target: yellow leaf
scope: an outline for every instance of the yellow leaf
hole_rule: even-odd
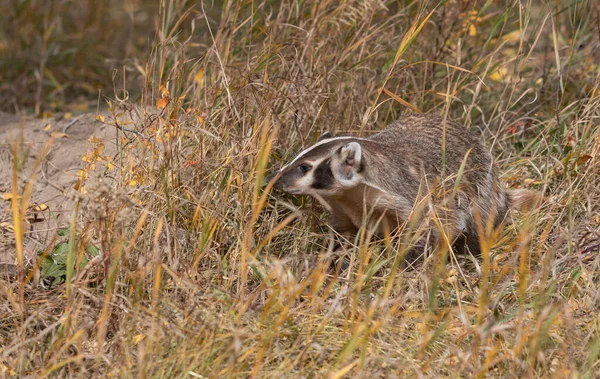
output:
[[[93,143],[101,143],[102,141],[101,139],[95,136],[92,136],[88,138],[88,142]]]
[[[64,117],[65,120],[68,120],[72,118],[72,113],[68,112],[66,112],[63,117]]]
[[[98,143],[94,149],[94,155],[101,159],[101,157],[104,153],[105,148],[103,143]]]
[[[169,92],[165,85],[160,85],[159,89],[161,97],[164,98],[168,98],[169,96]]]
[[[497,82],[501,82],[502,80],[502,78],[498,71],[497,71],[488,76],[490,77],[489,78]]]
[[[42,212],[47,210],[50,208],[45,204],[37,204],[39,205],[35,205],[32,209],[37,212]]]
[[[518,29],[511,32],[501,37],[502,40],[507,41],[512,41],[510,42],[519,41],[521,38],[521,31]]]
[[[494,72],[488,76],[491,80],[493,80],[497,82],[501,82],[507,77],[508,71],[506,68],[502,67],[501,67],[496,71]]]
[[[133,337],[133,344],[136,345],[140,342],[145,339],[146,336],[143,334],[139,334]]]
[[[51,134],[54,138],[66,138],[68,135],[65,133],[60,132],[56,132]]]
[[[203,69],[199,69],[196,74],[194,80],[197,84],[198,83],[202,80],[203,76]]]
[[[475,36],[477,33],[476,29],[474,25],[475,24],[471,24],[469,27],[469,33],[468,31],[469,36]]]
[[[194,82],[198,84],[201,88],[204,84],[204,75],[203,69],[199,69],[196,74],[194,78]]]
[[[44,132],[45,131],[47,132],[51,130],[52,126],[51,124],[47,124],[44,128]]]
[[[581,165],[585,163],[589,160],[593,158],[592,156],[588,155],[583,155],[579,157],[576,163],[577,166]]]
[[[129,181],[128,185],[130,186],[134,186],[138,185],[138,182],[136,180],[133,180]]]
[[[168,101],[165,97],[161,98],[157,101],[157,106],[156,106],[158,110],[165,108],[168,103]]]
[[[5,193],[0,196],[3,200],[12,200],[13,196],[13,194],[11,193]]]
[[[105,120],[105,117],[102,115],[96,115],[95,118],[96,121],[103,122],[104,124]]]

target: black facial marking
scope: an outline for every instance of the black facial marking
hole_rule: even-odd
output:
[[[329,158],[321,163],[317,167],[314,171],[314,180],[312,184],[311,183],[312,188],[319,189],[325,189],[331,187],[334,182],[334,179],[332,171],[330,167],[330,163]]]

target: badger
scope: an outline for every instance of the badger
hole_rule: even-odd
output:
[[[334,136],[326,131],[316,143],[302,151],[288,163],[267,178],[274,188],[290,194],[313,196],[331,215],[330,226],[337,236],[352,237],[363,226],[377,236],[409,225],[424,225],[429,231],[426,243],[415,243],[414,249],[419,253],[428,245],[449,247],[476,255],[480,254],[480,234],[501,224],[510,208],[516,208],[536,201],[533,191],[523,190],[507,191],[500,179],[497,167],[490,152],[480,138],[463,125],[436,115],[411,115],[391,124],[382,131],[367,138],[348,136]]]

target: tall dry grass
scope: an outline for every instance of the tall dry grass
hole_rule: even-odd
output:
[[[51,288],[36,287],[23,272],[17,281],[2,281],[1,368],[4,375],[187,377],[547,377],[595,377],[600,369],[600,344],[598,316],[600,167],[598,6],[591,1],[523,2],[448,1],[440,4],[400,1],[337,1],[225,2],[218,27],[208,23],[204,6],[182,0],[165,0],[158,11],[156,34],[146,62],[133,65],[139,75],[134,81],[120,70],[114,81],[115,93],[98,120],[118,127],[116,167],[86,165],[72,199],[78,204],[69,227],[67,282]],[[491,240],[480,261],[451,255],[406,271],[399,261],[406,244],[368,243],[363,232],[345,270],[328,260],[325,217],[310,199],[272,196],[264,184],[265,171],[280,165],[324,130],[369,135],[410,108],[445,114],[480,132],[494,151],[509,187],[533,188],[546,194],[541,210],[528,214],[513,214],[512,223]],[[76,269],[88,242],[98,246],[101,254],[83,269]],[[15,202],[14,225],[24,221]],[[139,100],[123,95],[138,90]],[[12,197],[16,200],[21,187],[15,184]]]

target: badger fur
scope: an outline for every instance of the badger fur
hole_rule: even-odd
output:
[[[480,233],[500,224],[510,207],[519,207],[536,200],[529,191],[507,191],[500,179],[492,156],[480,138],[462,125],[437,116],[427,115],[413,115],[393,123],[384,130],[367,138],[347,136],[334,137],[327,132],[313,145],[304,150],[276,173],[267,178],[275,188],[291,194],[313,196],[331,213],[331,227],[336,233],[346,236],[355,234],[363,226],[378,235],[409,223],[427,225],[434,244],[451,244],[454,248],[467,249],[474,254],[480,254]],[[434,217],[438,222],[432,223]]]

